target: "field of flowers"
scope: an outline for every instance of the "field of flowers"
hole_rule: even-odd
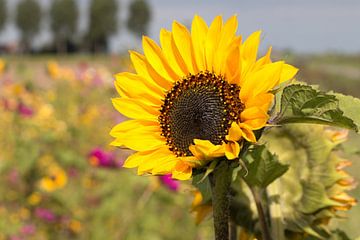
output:
[[[35,57],[0,57],[0,239],[18,240],[25,239],[174,239],[212,239],[211,221],[205,221],[198,226],[196,217],[191,212],[194,190],[187,182],[180,183],[166,177],[137,177],[134,171],[123,171],[121,166],[129,151],[108,146],[112,139],[108,134],[112,127],[125,119],[111,106],[111,98],[117,95],[113,86],[113,73],[131,70],[127,57],[113,56]],[[290,55],[288,59],[301,69],[298,78],[331,89],[359,97],[360,84],[359,59],[350,57],[311,57],[307,56],[297,57]],[[356,205],[349,213],[349,218],[344,227],[353,236],[360,236],[360,230],[355,227],[358,225],[360,210]],[[359,137],[354,134],[345,146],[345,157],[359,154],[358,149]],[[360,168],[359,156],[347,170],[354,175]],[[360,199],[360,192],[357,188],[350,194]]]
[[[112,107],[110,98],[115,96],[113,84],[113,73],[128,68],[128,62],[119,57],[93,58],[85,60],[80,57],[72,58],[61,58],[56,61],[42,57],[7,58],[1,61],[0,72],[0,143],[1,147],[0,160],[0,239],[146,239],[181,239],[192,239],[195,235],[200,239],[207,239],[209,232],[205,224],[202,228],[196,228],[194,218],[189,214],[193,193],[189,186],[164,178],[150,177],[138,178],[135,172],[122,171],[121,166],[128,152],[108,146],[112,138],[108,134],[112,126],[124,119]]]

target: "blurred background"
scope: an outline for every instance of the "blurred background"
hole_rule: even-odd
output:
[[[195,217],[191,210],[194,192],[189,183],[172,181],[168,178],[148,177],[137,177],[135,171],[121,169],[121,165],[129,152],[108,146],[112,139],[108,133],[113,126],[125,119],[111,106],[111,98],[117,95],[113,86],[113,74],[123,71],[133,71],[126,51],[132,48],[141,52],[141,36],[148,35],[157,41],[160,28],[171,29],[172,20],[176,20],[189,27],[194,14],[200,14],[209,24],[216,15],[222,15],[225,19],[234,14],[238,14],[239,24],[238,33],[246,36],[259,29],[263,29],[261,51],[272,45],[274,49],[273,59],[283,59],[299,68],[298,80],[319,85],[322,90],[333,90],[360,98],[360,28],[356,27],[360,19],[360,1],[298,0],[227,1],[205,0],[196,1],[138,0],[0,0],[0,216],[0,240],[43,239],[212,239],[212,223],[209,219],[197,226]],[[351,133],[342,157],[354,159],[349,171],[359,180],[359,137]],[[351,209],[343,226],[351,237],[360,236],[358,225],[360,208],[356,206]],[[358,188],[350,193],[360,200],[360,192]]]

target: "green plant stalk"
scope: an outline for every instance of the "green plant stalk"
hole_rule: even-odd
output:
[[[265,214],[264,209],[261,202],[261,196],[260,191],[261,189],[256,188],[258,187],[250,187],[251,191],[255,201],[256,206],[258,213],[259,221],[263,240],[272,240],[272,239],[268,225]]]
[[[215,236],[215,240],[229,240],[229,227],[230,193],[229,195],[231,180],[232,182],[232,167],[230,166],[230,162],[226,160],[222,160],[212,173],[209,176],[210,183],[211,187],[212,198],[213,212],[214,226]]]

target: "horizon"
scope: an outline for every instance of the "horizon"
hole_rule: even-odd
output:
[[[278,50],[290,49],[295,52],[302,53],[341,52],[348,53],[360,53],[360,45],[358,41],[360,37],[360,29],[353,28],[353,24],[360,21],[360,2],[355,0],[349,0],[345,2],[320,0],[315,2],[308,0],[303,1],[295,0],[291,2],[280,0],[265,0],[253,2],[238,2],[231,0],[225,3],[214,0],[199,0],[195,6],[192,1],[186,0],[179,2],[172,2],[165,0],[148,0],[152,11],[152,19],[149,25],[149,36],[157,41],[160,28],[171,28],[172,21],[176,20],[186,25],[190,24],[194,15],[199,14],[209,24],[216,15],[221,15],[226,19],[236,13],[239,21],[239,34],[246,36],[255,31],[262,30],[262,50],[271,45]],[[128,0],[120,2],[120,10],[118,16],[120,23],[120,30],[110,38],[110,52],[115,53],[121,52],[126,49],[139,47],[141,42],[133,37],[126,29],[124,25],[127,15]],[[1,32],[0,43],[17,41],[19,33],[12,21],[16,4],[19,0],[7,1],[11,22],[7,22],[5,29]],[[90,0],[78,0],[79,11],[78,30],[80,34],[86,31],[87,20],[86,13]],[[35,39],[35,48],[52,40],[48,22],[43,21],[41,31]],[[40,0],[44,9],[49,7],[49,0]]]

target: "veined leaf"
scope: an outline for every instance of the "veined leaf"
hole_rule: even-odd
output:
[[[248,173],[246,176],[244,172],[244,179],[248,185],[253,186],[257,186],[263,188],[265,188],[276,179],[284,174],[288,169],[288,165],[281,164],[278,160],[276,156],[269,152],[264,145],[259,146],[255,146],[253,149],[249,150],[248,154],[244,157],[246,162],[248,163],[247,167]]]
[[[335,95],[339,102],[339,108],[343,111],[345,116],[351,118],[358,128],[360,128],[360,99],[352,96],[340,94],[341,93],[329,93]]]
[[[335,95],[325,93],[315,89],[308,85],[293,84],[285,88],[282,94],[281,101],[281,107],[279,115],[275,120],[275,123],[279,124],[296,123],[311,123],[329,125],[350,129],[358,131],[358,127],[350,117],[355,117],[360,120],[358,114],[348,109],[350,105],[356,103],[348,98],[342,98],[341,103],[339,102],[339,98]],[[348,115],[344,114],[344,110],[340,107],[342,107],[349,113]]]

